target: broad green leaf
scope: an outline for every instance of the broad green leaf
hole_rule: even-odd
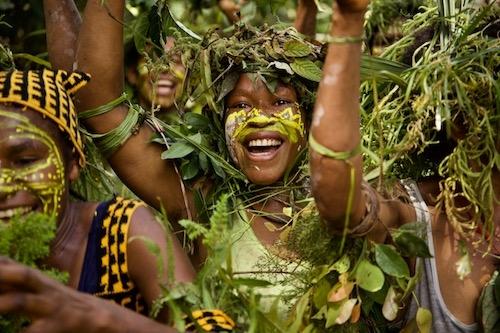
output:
[[[334,303],[333,305],[329,306],[327,311],[325,328],[329,328],[336,324],[336,321],[340,313],[341,309],[341,303]]]
[[[185,142],[179,141],[181,142],[177,142],[170,146],[170,148],[162,153],[161,156],[162,159],[176,159],[184,157],[193,152],[195,148],[191,145]]]
[[[210,122],[206,116],[192,112],[187,112],[184,116],[184,123],[198,130],[204,129],[208,127]]]
[[[322,77],[322,71],[315,63],[310,60],[304,59],[294,59],[296,60],[289,65],[295,73],[300,76],[312,81],[319,82]]]
[[[378,265],[386,274],[396,277],[400,278],[404,277],[409,278],[410,275],[408,266],[402,257],[389,245],[381,244],[377,244],[375,248],[375,258]]]
[[[497,270],[490,280],[484,287],[479,298],[477,308],[477,318],[485,332],[492,333],[500,333],[500,303],[494,299],[499,295],[495,295],[498,291],[498,284],[500,281],[500,275]]]
[[[416,321],[418,329],[419,329],[420,333],[429,333],[431,332],[432,322],[432,316],[431,312],[427,309],[420,307],[417,311],[416,317]]]
[[[404,256],[415,257],[430,258],[432,256],[429,251],[427,244],[423,239],[418,237],[410,232],[403,231],[403,232],[398,231],[393,234],[393,238],[396,245],[402,252]]]
[[[327,302],[327,299],[329,291],[330,291],[331,287],[330,283],[328,282],[326,278],[324,278],[319,281],[314,288],[313,298],[313,302],[314,306],[318,309],[322,308]]]
[[[198,173],[199,169],[199,165],[196,158],[188,161],[187,160],[182,162],[181,169],[182,179],[184,180],[188,180],[194,178]]]
[[[383,287],[384,283],[384,275],[380,268],[372,264],[364,258],[359,264],[356,270],[355,276],[357,284],[363,289],[371,292],[375,292],[379,290]]]
[[[293,57],[304,57],[308,55],[312,52],[311,48],[308,45],[297,40],[289,40],[285,43],[284,48],[284,53],[286,56]]]

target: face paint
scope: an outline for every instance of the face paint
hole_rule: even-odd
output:
[[[225,124],[225,129],[226,141],[232,158],[236,161],[236,155],[234,149],[235,142],[243,143],[247,136],[255,132],[270,131],[279,133],[289,139],[291,143],[296,143],[299,139],[305,137],[305,127],[300,112],[291,107],[289,107],[271,116],[258,109],[253,109],[249,112],[243,110],[230,114],[227,118]]]
[[[56,214],[60,207],[65,184],[64,166],[61,154],[55,142],[49,134],[36,126],[26,117],[16,113],[0,110],[0,116],[18,121],[15,129],[15,133],[9,136],[7,140],[20,139],[27,139],[39,142],[47,147],[48,152],[45,158],[26,165],[28,166],[13,169],[4,167],[0,167],[0,193],[4,194],[8,197],[20,191],[28,191],[38,198],[42,204],[43,212],[49,214]]]

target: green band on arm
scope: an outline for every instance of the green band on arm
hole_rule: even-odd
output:
[[[127,97],[125,93],[121,95],[118,98],[96,108],[85,111],[78,114],[78,118],[81,120],[85,120],[96,116],[101,115],[110,111],[127,100]]]
[[[309,144],[311,149],[322,156],[337,160],[347,160],[361,153],[362,146],[360,142],[354,149],[350,151],[338,152],[333,151],[317,142],[311,134],[309,136]]]
[[[120,125],[106,133],[100,134],[90,134],[102,154],[106,157],[110,156],[134,134],[145,118],[144,118],[142,110],[130,107],[126,117],[124,119]]]
[[[362,36],[333,36],[330,35],[326,36],[326,41],[327,43],[336,44],[352,44],[361,43],[366,39]]]

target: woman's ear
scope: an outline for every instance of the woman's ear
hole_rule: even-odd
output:
[[[70,183],[74,182],[79,176],[80,168],[77,159],[71,159],[71,160],[68,165],[68,178]]]
[[[130,65],[126,67],[125,72],[126,78],[129,83],[133,86],[136,86],[137,84],[138,78],[138,74],[137,67],[133,65]]]

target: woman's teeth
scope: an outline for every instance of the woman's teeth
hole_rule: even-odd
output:
[[[0,219],[10,218],[16,215],[23,215],[31,211],[32,209],[32,207],[18,207],[20,208],[16,208],[4,210],[0,210]]]
[[[248,142],[248,147],[271,147],[280,146],[282,142],[280,140],[272,139],[255,139],[257,140],[252,140]]]

